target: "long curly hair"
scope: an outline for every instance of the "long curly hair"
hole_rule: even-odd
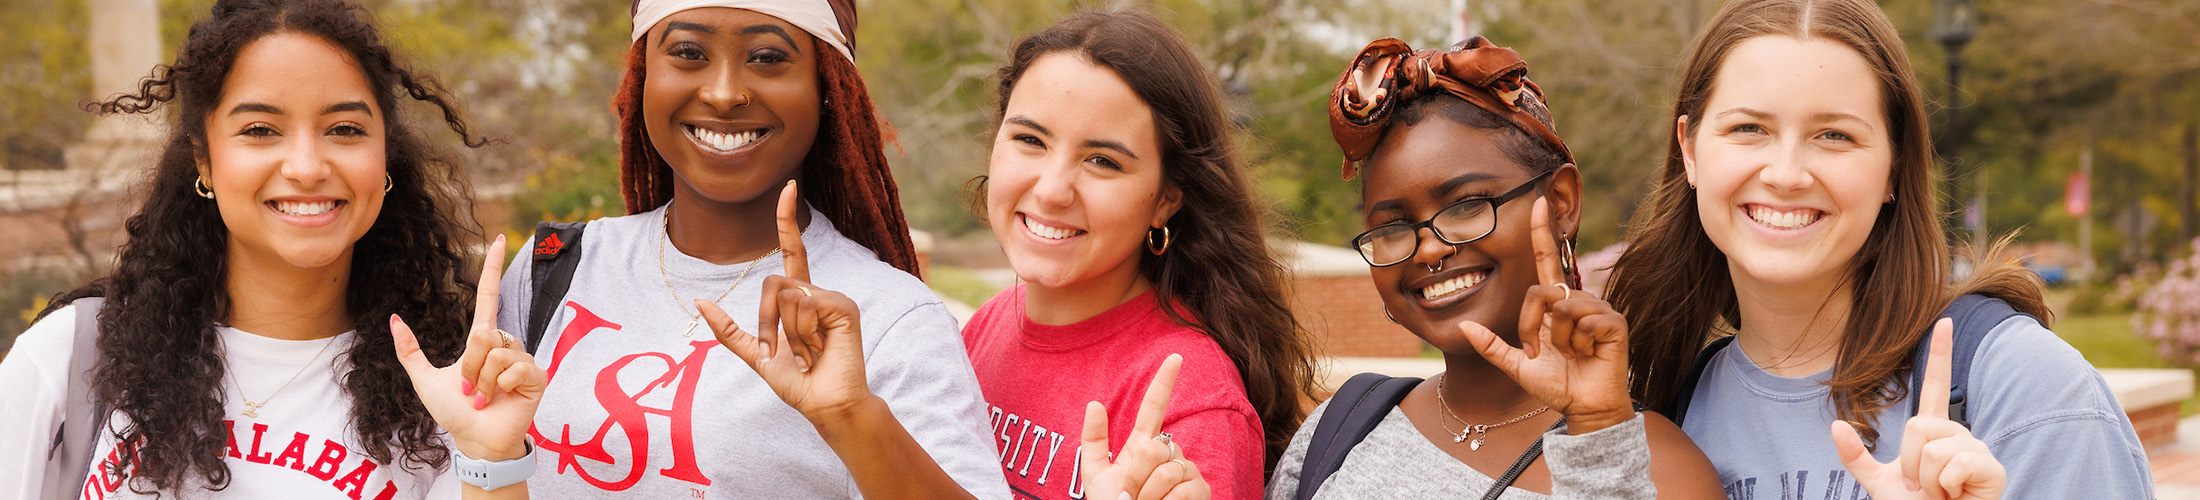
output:
[[[830,219],[840,233],[872,250],[881,261],[921,278],[910,233],[898,194],[898,189],[885,155],[886,134],[882,134],[881,119],[853,62],[823,40],[813,38],[812,52],[819,55],[817,71],[823,105],[817,135],[804,161],[799,184],[802,198]],[[626,71],[612,101],[619,119],[621,194],[629,214],[648,212],[669,203],[673,195],[674,173],[649,140],[641,108],[646,79],[646,40],[636,40],[626,54]]]
[[[1153,283],[1158,302],[1183,304],[1194,317],[1185,317],[1181,308],[1163,308],[1174,322],[1201,331],[1217,343],[1236,366],[1265,432],[1265,470],[1271,471],[1304,417],[1301,399],[1313,393],[1314,363],[1311,337],[1288,308],[1288,269],[1269,249],[1265,237],[1274,218],[1257,198],[1245,164],[1238,153],[1224,99],[1208,70],[1181,35],[1148,12],[1129,10],[1081,12],[1021,41],[999,74],[998,113],[1005,114],[1011,92],[1024,74],[1042,55],[1073,52],[1116,73],[1153,112],[1166,184],[1182,190],[1183,205],[1167,222],[1173,239],[1161,256],[1141,254],[1140,273]],[[974,208],[982,218],[984,179],[975,182]]]
[[[92,385],[95,399],[128,419],[117,435],[125,461],[137,467],[130,489],[143,493],[180,490],[196,478],[213,490],[226,489],[231,477],[224,455],[230,432],[225,428],[224,350],[215,330],[234,309],[226,284],[228,231],[215,204],[193,192],[207,134],[203,121],[219,104],[225,81],[239,53],[251,43],[278,32],[317,36],[347,50],[363,69],[388,128],[385,147],[391,189],[373,226],[355,243],[345,301],[357,334],[339,382],[352,401],[350,424],[363,452],[385,466],[399,459],[437,469],[447,464],[449,450],[394,354],[387,318],[398,313],[416,324],[424,351],[439,364],[457,357],[468,322],[463,309],[475,287],[466,281],[464,237],[479,237],[470,217],[471,197],[453,162],[406,125],[400,97],[432,104],[469,148],[488,142],[471,136],[453,101],[433,79],[403,67],[382,40],[368,12],[344,0],[222,0],[193,25],[174,62],[154,69],[136,91],[84,106],[95,114],[148,113],[167,104],[171,131],[150,176],[145,204],[125,222],[128,238],[111,273],[80,288],[58,295],[46,313],[81,297],[104,296]]]

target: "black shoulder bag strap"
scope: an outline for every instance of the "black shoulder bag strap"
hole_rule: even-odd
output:
[[[1730,335],[1713,340],[1703,348],[1695,358],[1692,366],[1675,395],[1671,406],[1672,410],[1667,416],[1677,427],[1683,422],[1696,388],[1710,361],[1722,350],[1733,342],[1734,337]]]
[[[1502,476],[1496,479],[1491,489],[1485,493],[1483,500],[1495,500],[1501,496],[1534,461],[1542,455],[1543,447],[1543,438],[1539,437],[1516,461]],[[1566,425],[1567,420],[1562,415],[1546,432],[1557,430]],[[1638,402],[1632,402],[1632,408],[1638,413],[1647,410],[1645,406]]]
[[[526,351],[531,355],[538,351],[550,319],[560,307],[559,303],[567,294],[581,258],[581,240],[586,221],[566,223],[538,222],[534,238],[533,259],[530,276],[532,295],[526,326]]]
[[[1939,317],[1953,319],[1953,342],[1950,361],[1949,419],[1968,428],[1967,409],[1967,396],[1968,378],[1973,360],[1988,336],[1996,326],[2013,317],[2030,315],[2019,312],[2002,300],[1976,294],[1967,294],[1957,298],[1943,310]],[[1913,394],[1921,393],[1924,382],[1924,369],[1930,354],[1930,334],[1922,338],[1914,350],[1911,389]],[[1912,416],[1920,409],[1913,398]]]
[[[1310,500],[1328,477],[1337,471],[1353,447],[1365,438],[1422,379],[1406,377],[1390,377],[1375,373],[1361,373],[1351,378],[1332,394],[1327,410],[1317,423],[1306,454],[1294,500]]]

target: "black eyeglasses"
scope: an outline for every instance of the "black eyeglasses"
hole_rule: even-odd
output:
[[[1420,243],[1419,230],[1425,227],[1430,229],[1440,241],[1454,245],[1464,244],[1478,240],[1493,232],[1496,222],[1495,210],[1499,206],[1528,192],[1557,169],[1552,169],[1540,173],[1500,196],[1469,198],[1452,204],[1437,212],[1434,217],[1418,223],[1394,222],[1375,227],[1355,237],[1351,242],[1366,262],[1375,267],[1389,267],[1406,261],[1416,255]]]

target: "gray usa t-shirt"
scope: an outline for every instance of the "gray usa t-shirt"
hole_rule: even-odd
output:
[[[1973,359],[1966,391],[1970,429],[2005,467],[2008,479],[2004,500],[2053,499],[2152,499],[2153,483],[2147,459],[2130,421],[2097,371],[2074,349],[2030,317],[2015,317],[1998,324]],[[1762,370],[1737,346],[1728,346],[1708,362],[1681,426],[1715,464],[1728,497],[1737,500],[1854,500],[1868,497],[1839,461],[1828,430],[1835,417],[1826,385],[1831,370],[1802,378],[1784,378]],[[1880,433],[1873,456],[1883,463],[1899,457],[1904,426],[1915,406],[1916,393],[1880,413],[1875,424]]]
[[[665,246],[659,263],[664,207],[647,213],[594,220],[585,228],[579,265],[570,290],[549,322],[535,357],[551,376],[534,425],[536,473],[526,484],[536,498],[635,498],[709,500],[747,498],[851,498],[859,496],[849,472],[808,421],[778,398],[752,369],[718,342],[705,324],[682,336],[695,306],[675,300],[665,280],[686,300],[715,298],[740,276],[750,264],[716,265]],[[873,252],[839,233],[826,216],[813,210],[803,237],[814,285],[848,295],[860,308],[868,384],[931,457],[962,486],[981,498],[1007,498],[1007,489],[985,421],[985,406],[953,316],[921,281],[878,260]],[[505,331],[524,332],[531,302],[532,241],[502,279],[498,324]],[[744,331],[755,332],[761,285],[765,275],[784,274],[781,259],[777,254],[765,258],[718,303]]]

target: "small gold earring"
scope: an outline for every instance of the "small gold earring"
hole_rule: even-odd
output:
[[[1146,242],[1148,251],[1155,255],[1162,255],[1173,240],[1173,238],[1168,227],[1165,225],[1158,228],[1149,229]],[[1155,244],[1155,230],[1158,229],[1160,234],[1158,247]]]
[[[203,174],[194,181],[194,191],[203,198],[208,199],[214,199],[216,194],[205,184]]]
[[[386,173],[385,176],[385,185],[384,189],[385,193],[390,192],[393,188],[394,184],[393,179],[390,174]]]

